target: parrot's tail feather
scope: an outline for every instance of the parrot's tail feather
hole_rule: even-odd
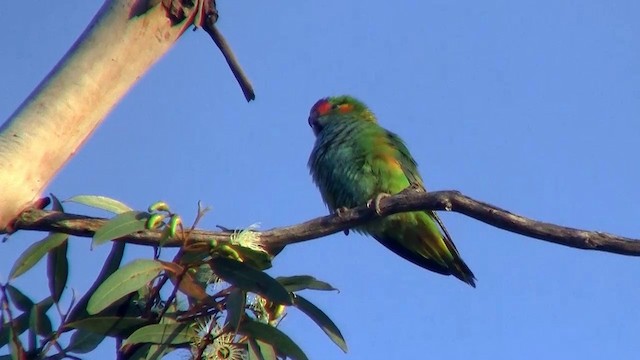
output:
[[[444,237],[439,241],[434,242],[432,238],[421,238],[413,244],[415,248],[408,248],[398,241],[397,234],[391,234],[373,235],[376,240],[395,253],[405,259],[425,269],[444,275],[452,275],[475,288],[476,286],[475,282],[476,278],[471,270],[461,258],[455,247],[451,241]]]
[[[454,264],[455,271],[452,271],[452,275],[453,275],[464,282],[475,288],[476,287],[475,280],[476,280],[475,276],[471,270],[462,259],[458,256]]]

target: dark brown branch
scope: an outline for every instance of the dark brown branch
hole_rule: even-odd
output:
[[[234,53],[226,40],[215,24],[218,18],[218,14],[215,3],[215,0],[201,0],[204,1],[202,8],[202,24],[196,24],[196,26],[200,26],[207,32],[223,55],[235,78],[240,86],[247,101],[255,100],[255,93],[252,85],[239,63]]]
[[[425,193],[419,190],[411,189],[387,198],[383,198],[380,204],[381,216],[387,216],[395,213],[419,210],[441,210],[458,212],[493,226],[529,237],[579,249],[594,250],[633,256],[640,256],[640,240],[632,239],[602,232],[581,230],[532,220],[491,205],[467,197],[456,191],[441,191]],[[273,253],[287,245],[314,239],[332,234],[361,225],[377,217],[376,212],[365,206],[343,211],[340,216],[332,215],[316,218],[300,224],[260,232],[261,242]],[[24,212],[16,222],[14,228],[18,230],[29,230],[61,232],[78,236],[90,237],[107,220],[57,212],[33,209]],[[162,235],[161,231],[145,231],[119,239],[132,243],[146,245],[157,245]],[[227,231],[212,231],[195,230],[190,234],[189,241],[208,241],[213,240],[228,241],[233,232]],[[165,246],[176,247],[181,245],[180,241],[174,239],[167,242]]]
[[[231,48],[222,34],[214,24],[210,26],[204,26],[204,30],[209,34],[222,53],[233,74],[241,88],[247,101],[255,100],[255,93],[252,85],[248,78],[244,72]]]

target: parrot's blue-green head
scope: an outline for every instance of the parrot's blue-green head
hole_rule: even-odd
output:
[[[327,125],[335,121],[339,121],[346,118],[363,120],[365,121],[376,122],[375,116],[367,107],[364,103],[351,96],[343,95],[344,96],[329,97],[318,100],[311,109],[308,122],[315,135],[318,136]]]

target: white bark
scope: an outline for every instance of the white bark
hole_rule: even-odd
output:
[[[168,50],[190,24],[192,17],[180,24],[172,26],[162,6],[158,5],[139,16],[133,16],[135,0],[106,0],[102,7],[77,41],[48,75],[0,129],[0,229],[4,228],[24,209],[33,203],[60,169],[78,150],[109,112],[143,74]]]

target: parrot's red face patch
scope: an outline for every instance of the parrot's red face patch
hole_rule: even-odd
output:
[[[321,99],[313,106],[312,111],[313,112],[314,110],[317,114],[317,116],[323,116],[327,114],[331,111],[332,107],[331,103],[325,99]]]
[[[338,100],[340,102],[331,102],[327,97],[316,102],[311,109],[308,121],[310,126],[316,135],[321,131],[325,124],[323,123],[327,121],[319,118],[332,114],[346,114],[352,112],[354,109],[354,105],[350,103],[346,103]]]
[[[325,99],[321,99],[314,104],[311,110],[308,120],[309,125],[312,129],[316,136],[321,131],[322,127],[318,119],[320,117],[328,114],[332,110],[332,105]]]

